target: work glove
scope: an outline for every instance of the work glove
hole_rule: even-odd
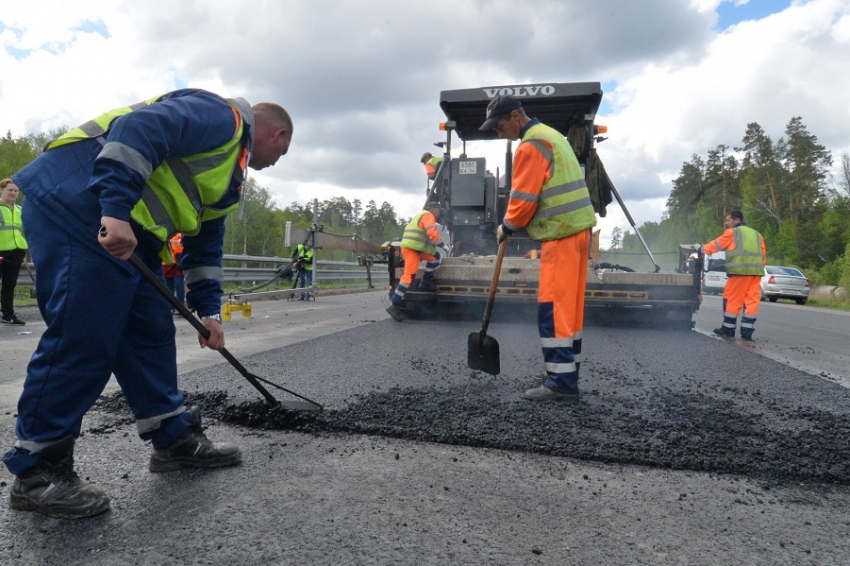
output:
[[[505,240],[512,233],[501,223],[497,228],[496,232],[497,238],[497,244],[501,244],[503,240]]]

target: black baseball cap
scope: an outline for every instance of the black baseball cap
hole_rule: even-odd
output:
[[[522,106],[519,100],[509,95],[495,95],[488,105],[486,113],[486,119],[478,131],[487,131],[492,130],[501,117],[509,113],[514,110],[521,108]]]

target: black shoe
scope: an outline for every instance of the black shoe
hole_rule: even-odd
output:
[[[17,476],[10,491],[9,505],[12,510],[35,511],[52,518],[82,518],[100,514],[110,509],[109,499],[103,490],[81,480],[73,468],[73,454],[74,439],[70,436],[60,442],[41,451],[39,464]]]
[[[400,309],[394,305],[389,306],[386,310],[392,318],[398,322],[403,322],[403,317],[402,313]]]
[[[726,339],[733,339],[735,335],[731,335],[727,333],[726,332],[723,328],[717,328],[713,330],[714,334],[715,334]]]
[[[747,341],[753,341],[753,337],[750,335],[744,336],[746,335],[741,335],[742,340]]]
[[[193,407],[190,411],[190,418],[195,424],[189,428],[168,447],[160,449],[155,449],[150,459],[149,466],[151,472],[167,472],[179,470],[184,467],[201,468],[215,468],[235,465],[241,463],[241,451],[236,445],[225,443],[213,443],[204,434],[200,424],[200,416],[197,407]]]
[[[427,278],[429,279],[424,279],[420,281],[419,286],[419,290],[424,291],[437,291],[437,282],[435,278]]]
[[[24,325],[27,323],[19,319],[14,315],[10,316],[12,317],[3,317],[1,321],[0,322],[2,322],[2,324],[19,325]]]

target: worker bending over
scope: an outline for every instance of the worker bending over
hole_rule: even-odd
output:
[[[226,215],[238,207],[248,166],[259,170],[275,164],[289,149],[293,125],[287,112],[277,104],[261,103],[252,107],[243,99],[227,99],[199,89],[183,89],[107,112],[49,143],[44,153],[12,177],[26,197],[22,210],[31,252],[40,273],[36,299],[47,326],[30,361],[18,406],[17,441],[2,459],[15,478],[10,490],[10,508],[66,518],[96,515],[109,510],[109,499],[103,489],[80,479],[73,467],[74,443],[80,435],[83,418],[114,374],[134,415],[140,437],[153,443],[149,470],[160,473],[186,467],[209,468],[234,465],[241,461],[241,450],[233,444],[213,444],[203,433],[197,408],[187,409],[177,382],[175,327],[167,299],[127,261],[133,254],[160,278],[170,236],[183,232],[183,261],[189,307],[195,309],[210,336],[198,335],[199,346],[219,350],[225,345],[220,316],[223,272],[222,252]]]
[[[422,155],[421,160],[425,168],[428,179],[433,180],[435,179],[437,171],[441,162],[443,161],[443,157],[439,156],[435,157],[429,152],[427,152]]]
[[[437,225],[444,212],[438,202],[432,201],[427,204],[424,210],[414,216],[405,228],[401,243],[401,250],[404,261],[404,273],[391,297],[391,305],[386,309],[393,319],[399,322],[403,320],[400,307],[406,294],[415,278],[421,261],[426,261],[420,289],[434,290],[434,272],[440,265],[442,258],[449,256],[449,249],[443,241],[438,230]]]

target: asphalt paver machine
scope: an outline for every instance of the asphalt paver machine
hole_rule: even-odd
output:
[[[594,123],[603,94],[600,83],[594,82],[499,86],[441,91],[440,105],[447,119],[440,129],[445,131],[445,140],[436,144],[444,149],[443,157],[425,200],[438,199],[446,211],[442,222],[451,245],[451,257],[445,258],[436,273],[436,285],[420,289],[415,282],[406,295],[405,307],[409,316],[425,316],[461,309],[481,313],[488,295],[497,251],[495,231],[505,214],[511,186],[513,141],[506,141],[505,160],[491,171],[484,157],[469,157],[466,152],[466,142],[497,140],[495,131],[482,132],[478,129],[485,119],[487,105],[496,94],[509,94],[520,99],[527,114],[556,129],[569,140],[584,171],[596,213],[604,217],[607,205],[616,199],[641,241],[653,267],[651,271],[643,273],[629,267],[600,263],[598,232],[594,233],[593,244],[587,267],[586,316],[606,319],[667,322],[689,327],[701,301],[699,269],[686,270],[688,257],[695,250],[680,245],[679,269],[663,274],[596,154],[596,144],[606,129]],[[498,284],[496,303],[501,308],[536,305],[539,275],[539,244],[520,231],[510,237]],[[386,255],[389,268],[391,294],[403,273],[403,261],[398,240],[388,243]],[[462,150],[457,156],[452,153],[453,133],[462,141]],[[422,281],[421,269],[415,281]]]

